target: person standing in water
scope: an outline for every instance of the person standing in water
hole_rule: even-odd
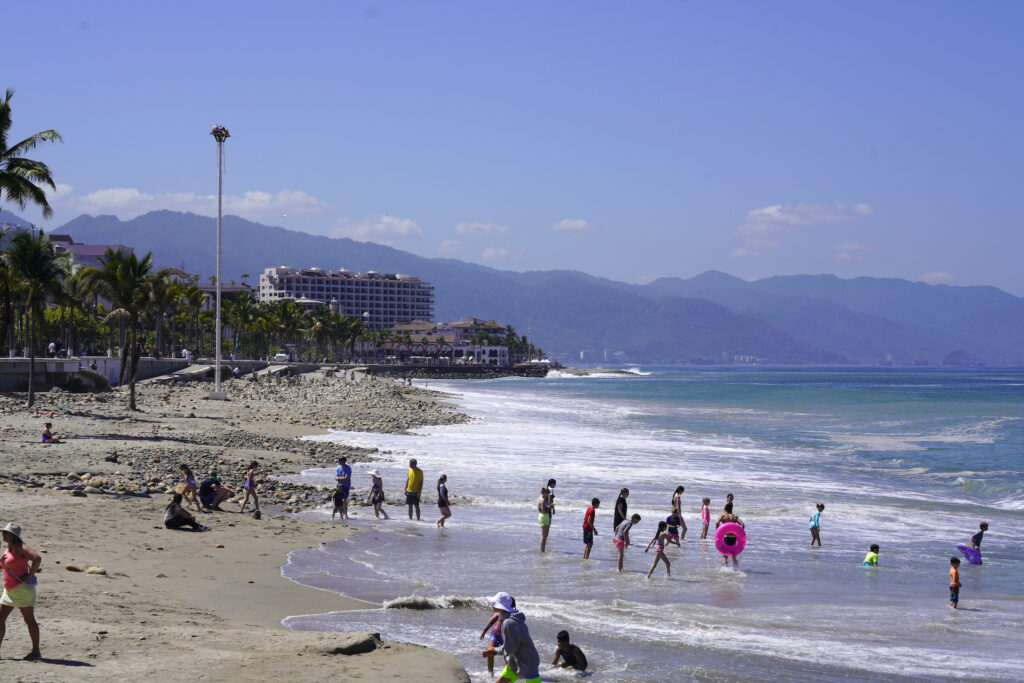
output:
[[[550,529],[552,509],[553,509],[553,497],[548,487],[544,486],[541,490],[540,494],[537,500],[538,518],[538,522],[541,528],[540,552],[546,552],[546,544]]]
[[[435,525],[440,528],[444,526],[445,520],[451,516],[449,496],[446,484],[447,478],[446,474],[442,473],[437,482],[437,502],[441,515]]]
[[[672,497],[672,511],[678,519],[681,530],[679,537],[684,539],[688,529],[683,517],[682,506],[682,495],[685,490],[684,486],[679,485],[676,489]],[[676,542],[678,546],[678,538]]]
[[[593,537],[598,534],[595,523],[596,519],[596,511],[600,504],[599,498],[594,497],[591,502],[591,506],[585,512],[583,523],[583,538],[585,546],[583,555],[583,559],[588,559],[593,545]]]
[[[416,515],[416,520],[420,521],[420,498],[423,482],[423,472],[418,468],[416,459],[409,460],[409,469],[407,473],[407,482],[405,490],[406,494],[406,501],[408,508],[408,516],[411,521],[414,508]]]
[[[667,538],[667,521],[660,521],[655,534],[645,549],[646,554],[654,544],[656,551],[656,555],[648,573],[646,578],[650,578],[659,561],[663,561],[665,563],[667,575],[671,576],[670,563],[664,552]]]
[[[820,516],[826,506],[822,503],[817,503],[815,512],[810,515],[809,521],[809,525],[811,536],[811,547],[814,547],[815,543],[817,543],[818,547],[821,547],[820,534]]]
[[[628,507],[627,499],[629,495],[629,488],[622,488],[615,504],[613,519],[613,530],[617,529],[621,523],[627,519]]]
[[[733,513],[733,504],[729,501],[724,507],[723,513],[718,519],[716,525],[717,530],[722,524],[729,523],[737,523],[742,529],[746,527],[739,517]],[[723,566],[728,566],[728,560],[729,556],[722,554],[722,562]],[[738,557],[734,555],[732,556],[734,568],[738,568]]]

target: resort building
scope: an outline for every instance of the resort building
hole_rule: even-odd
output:
[[[431,319],[434,311],[434,290],[431,284],[407,274],[386,274],[373,271],[364,272],[351,272],[347,270],[325,271],[318,268],[301,269],[281,266],[266,268],[259,278],[258,301],[271,303],[285,299],[299,301],[307,308],[323,304],[344,315],[360,317],[372,329],[385,329],[401,323],[419,319]]]
[[[100,261],[108,248],[114,251],[133,252],[132,248],[124,245],[116,244],[87,244],[74,242],[69,234],[50,234],[49,239],[56,253],[71,253],[75,264],[85,267],[100,267]]]
[[[435,323],[418,320],[394,326],[390,329],[392,340],[378,345],[380,359],[386,361],[410,360],[416,362],[467,364],[482,364],[507,368],[511,363],[508,347],[500,344],[473,343],[473,337],[479,332],[504,338],[507,329],[494,321],[483,321],[475,318],[451,323]]]

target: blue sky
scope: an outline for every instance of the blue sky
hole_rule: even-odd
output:
[[[378,2],[57,2],[5,6],[5,46],[0,87],[15,88],[13,139],[54,127],[66,141],[35,150],[59,183],[52,220],[3,206],[52,229],[82,213],[119,215],[123,220],[159,207],[215,214],[216,166],[212,124],[228,126],[225,212],[286,228],[384,243],[422,255],[450,257],[516,270],[568,268],[635,283],[717,269],[745,278],[801,273],[895,277],[949,284],[990,284],[1024,296],[1022,193],[1024,82],[1024,3],[884,2]]]

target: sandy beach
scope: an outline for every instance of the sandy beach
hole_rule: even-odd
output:
[[[231,401],[207,401],[210,384],[142,385],[138,390],[140,411],[128,413],[122,392],[98,394],[39,393],[33,411],[25,410],[23,395],[0,395],[0,521],[20,523],[26,544],[43,554],[36,607],[44,660],[20,662],[31,646],[19,612],[12,613],[0,652],[5,680],[60,680],[126,676],[158,680],[189,676],[205,680],[264,680],[281,676],[304,679],[339,674],[367,680],[410,679],[437,681],[469,680],[452,655],[409,644],[383,643],[367,634],[291,632],[279,624],[285,616],[367,607],[365,603],[294,584],[279,575],[288,552],[343,538],[356,528],[304,520],[285,513],[321,504],[331,491],[277,481],[274,477],[332,465],[342,452],[353,462],[373,458],[372,453],[333,444],[299,442],[295,437],[323,432],[328,426],[353,430],[398,431],[423,424],[464,420],[429,392],[367,377],[358,383],[315,373],[278,381],[231,380],[225,386]],[[224,511],[200,515],[210,532],[171,531],[163,528],[163,510],[180,479],[178,463],[188,462],[200,479],[213,467],[226,485],[240,492],[246,464],[258,460],[262,519],[238,512],[238,502],[226,502]],[[65,444],[41,444],[39,433],[47,420]],[[353,488],[355,505],[367,494],[362,481]]]

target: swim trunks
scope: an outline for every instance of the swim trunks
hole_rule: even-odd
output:
[[[593,530],[583,530],[583,540],[585,545],[589,546],[593,545]]]
[[[541,683],[541,679],[540,676],[526,679],[522,678],[511,670],[507,664],[506,664],[499,677],[507,680],[513,682],[521,680],[525,683]]]
[[[538,521],[539,525],[543,527],[545,526],[549,526],[551,517],[549,513],[538,513]]]
[[[613,540],[616,549],[620,551],[624,551],[625,543],[624,539],[616,536]]]
[[[407,491],[406,494],[406,505],[418,505],[420,501],[420,493],[411,493]]]
[[[667,529],[667,533],[669,537],[677,540],[679,536],[679,532],[678,528],[671,528],[671,527]]]
[[[952,602],[957,602],[959,595],[959,587],[955,586],[950,586],[949,599]]]

